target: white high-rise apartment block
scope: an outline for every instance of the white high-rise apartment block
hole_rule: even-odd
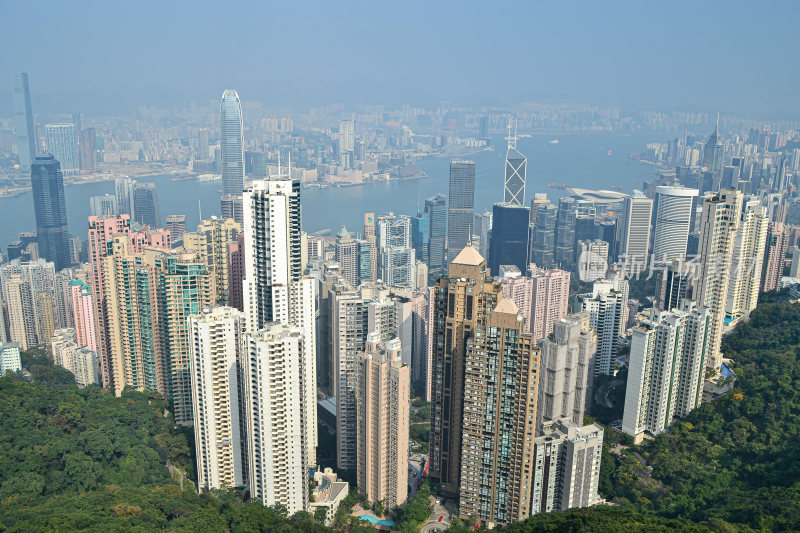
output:
[[[653,204],[652,200],[638,192],[633,196],[624,197],[623,216],[621,222],[620,245],[620,260],[625,267],[627,273],[633,275],[645,271],[647,267],[650,238],[651,219]]]
[[[641,442],[645,432],[655,435],[669,427],[674,420],[685,416],[701,403],[707,351],[707,342],[711,324],[711,315],[706,308],[699,308],[691,300],[683,300],[680,309],[671,311],[651,310],[650,319],[642,321],[633,331],[622,430],[633,437],[636,443]]]
[[[20,348],[18,343],[13,342],[11,343],[4,343],[0,344],[0,378],[8,371],[17,372],[21,371],[21,363]]]
[[[727,296],[725,312],[727,317],[738,318],[748,315],[756,308],[761,281],[764,257],[769,225],[769,220],[766,207],[756,204],[750,204],[742,213],[739,227],[736,232],[731,264],[731,277]]]
[[[688,238],[692,215],[693,198],[698,195],[699,190],[678,186],[656,186],[657,206],[653,244],[653,252],[654,260],[660,263],[664,263],[674,259],[684,259],[686,255]]]
[[[594,361],[594,368],[589,370],[594,377],[603,374],[612,376],[614,369],[614,358],[618,344],[620,335],[624,333],[627,317],[628,281],[618,277],[613,280],[599,280],[594,283],[592,293],[578,296],[583,310],[590,314],[590,326],[597,334],[597,351]]]
[[[274,322],[300,328],[304,335],[302,364],[304,407],[307,411],[304,424],[304,444],[308,466],[316,465],[317,426],[316,421],[316,368],[315,283],[309,278],[302,276],[302,236],[300,210],[300,183],[290,179],[256,180],[243,194],[245,257],[245,278],[243,282],[243,297],[248,332],[255,333]]]
[[[712,316],[707,362],[708,368],[718,372],[722,362],[720,347],[731,272],[731,263],[740,216],[743,196],[741,192],[733,189],[723,189],[719,192],[708,195],[704,201],[700,227],[697,267],[693,282],[693,299],[701,306],[708,308]]]
[[[588,313],[584,312],[565,317],[554,325],[553,339],[544,339],[541,343],[540,367],[536,431],[541,431],[544,422],[565,418],[570,419],[578,425],[582,425],[590,384],[589,368],[595,356],[597,345],[596,335],[590,327]]]
[[[237,487],[245,484],[247,477],[247,455],[245,427],[243,418],[245,405],[241,404],[240,381],[244,378],[242,374],[245,322],[244,313],[230,307],[218,307],[211,310],[206,309],[201,315],[188,318],[189,349],[198,483],[198,489],[202,491]]]
[[[604,431],[602,427],[596,424],[590,424],[582,427],[568,418],[546,422],[543,426],[541,435],[535,439],[533,496],[531,500],[531,514],[591,506],[599,501],[598,489]]]
[[[54,364],[60,366],[74,374],[77,386],[81,388],[91,384],[100,384],[100,367],[97,352],[85,346],[79,346],[80,340],[74,328],[62,328],[55,330],[51,340],[50,347]]]
[[[306,429],[309,422],[310,411],[305,404],[305,371],[306,359],[303,330],[274,322],[261,330],[245,334],[246,360],[243,366],[247,412],[247,435],[250,496],[261,500],[265,506],[284,505],[290,515],[308,508],[308,453]]]
[[[580,280],[585,282],[592,281],[604,277],[608,268],[608,257],[609,243],[598,239],[593,240],[582,240],[578,241],[578,276]]]

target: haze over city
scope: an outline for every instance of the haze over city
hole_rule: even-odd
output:
[[[537,531],[800,531],[800,409],[800,83],[798,2],[321,2],[0,2],[0,431],[0,531],[145,531],[335,533],[527,533]]]
[[[371,2],[240,2],[232,5],[215,2],[79,2],[80,10],[70,2],[3,2],[0,12],[5,23],[0,39],[0,72],[28,71],[34,81],[33,97],[40,112],[82,111],[109,114],[131,111],[140,105],[184,106],[191,101],[206,102],[225,87],[235,86],[243,98],[293,110],[339,102],[347,103],[432,105],[442,101],[481,106],[501,106],[528,101],[609,105],[625,108],[739,113],[760,118],[800,118],[793,88],[800,84],[800,74],[790,60],[800,52],[793,25],[800,12],[797,2],[781,1],[755,6],[749,2],[566,2],[404,2],[396,5]],[[0,112],[10,111],[10,98],[0,98]],[[20,46],[35,36],[36,46]]]

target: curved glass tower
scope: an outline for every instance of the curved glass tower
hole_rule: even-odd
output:
[[[235,90],[225,90],[222,97],[220,111],[220,137],[223,195],[232,195],[241,196],[244,188],[244,166],[242,110],[239,96]]]

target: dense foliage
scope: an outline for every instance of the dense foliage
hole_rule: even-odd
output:
[[[49,364],[42,354],[32,350],[22,358],[29,377],[10,374],[0,379],[0,531],[81,530],[106,531],[151,531],[161,529],[192,531],[263,531],[269,529],[312,532],[328,530],[305,512],[288,518],[278,509],[265,508],[259,503],[241,503],[237,496],[225,493],[197,496],[191,482],[194,462],[186,435],[175,423],[160,395],[127,391],[119,398],[104,390],[93,386],[79,391],[71,374]],[[175,470],[177,480],[181,471],[187,474],[183,490],[167,469],[168,462]]]
[[[411,533],[418,530],[422,524],[426,522],[431,514],[432,508],[430,501],[431,492],[429,483],[425,481],[416,493],[408,500],[407,504],[398,509],[397,512],[395,528],[403,533]]]

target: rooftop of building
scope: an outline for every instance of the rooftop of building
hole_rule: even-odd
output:
[[[485,260],[478,251],[471,244],[467,244],[456,257],[452,262],[456,264],[472,266],[480,266]]]

